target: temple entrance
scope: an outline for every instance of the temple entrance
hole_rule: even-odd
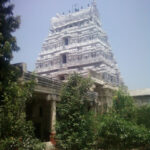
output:
[[[26,115],[27,113],[27,120],[32,120],[35,130],[35,136],[39,139],[43,141],[43,142],[48,141],[50,140],[51,126],[51,102],[46,100],[46,95],[42,94],[37,94],[33,96],[32,101],[27,104]]]

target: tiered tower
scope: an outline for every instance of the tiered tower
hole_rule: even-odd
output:
[[[82,9],[75,8],[74,12],[71,12],[66,15],[62,15],[58,14],[51,19],[51,28],[48,37],[44,42],[36,63],[36,73],[40,74],[40,75],[52,78],[63,80],[70,74],[74,72],[77,72],[86,77],[91,71],[98,79],[100,79],[104,82],[108,83],[112,85],[118,86],[123,84],[121,77],[120,79],[120,74],[117,67],[117,64],[114,58],[109,44],[107,39],[107,35],[104,33],[102,29],[98,11],[95,0],[91,5],[85,9],[81,8]]]

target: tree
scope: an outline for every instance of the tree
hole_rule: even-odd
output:
[[[134,101],[132,97],[126,94],[121,91],[118,91],[116,95],[113,100],[113,111],[119,115],[121,116],[119,117],[126,119],[124,120],[128,120],[134,122],[138,125],[142,125],[149,129],[150,129],[150,122],[149,118],[150,114],[150,105],[136,106],[135,107]]]
[[[138,125],[142,125],[146,127],[148,129],[150,129],[150,118],[149,120],[150,114],[150,105],[143,105],[145,106],[141,106],[136,109],[136,121]]]
[[[19,47],[17,46],[16,39],[12,34],[19,26],[20,22],[20,17],[14,17],[13,14],[13,9],[14,5],[10,4],[10,0],[0,0],[0,149],[3,150],[17,150],[15,149],[22,150],[40,150],[44,147],[41,145],[40,141],[35,138],[34,134],[34,130],[31,122],[30,121],[26,121],[25,110],[26,103],[31,96],[33,87],[33,85],[32,81],[22,83],[18,81],[18,79],[21,74],[21,73],[20,69],[16,67],[11,65],[10,62],[13,57],[13,52],[19,50]]]
[[[126,120],[130,120],[130,121],[135,119],[135,108],[133,98],[127,94],[120,90],[116,92],[116,96],[114,96],[113,101],[113,112],[118,113],[116,114],[120,115],[120,117],[125,119]]]
[[[10,62],[13,57],[13,52],[19,50],[19,47],[17,45],[15,36],[12,35],[13,31],[14,33],[16,29],[19,28],[20,21],[20,17],[19,16],[15,17],[13,15],[13,11],[14,5],[10,4],[10,0],[0,0],[0,81],[7,84],[7,79],[9,78],[10,69],[13,68],[10,66]],[[6,81],[4,81],[5,79]]]
[[[34,135],[34,129],[31,121],[26,121],[25,110],[25,104],[27,101],[31,96],[31,92],[33,88],[31,81],[27,82],[23,84],[19,82],[13,82],[7,83],[10,85],[5,88],[5,92],[3,94],[3,105],[1,105],[0,112],[0,149],[3,150],[7,150],[9,149],[14,150],[18,149],[19,150],[28,150],[26,149],[33,150],[41,150],[43,147],[39,140],[36,139]]]
[[[143,150],[147,150],[150,145],[150,130],[147,130],[145,127],[141,126],[138,125],[130,121],[126,121],[125,119],[121,118],[116,114],[106,114],[108,115],[104,115],[102,119],[100,120],[99,135],[99,148],[105,149],[108,150],[126,150],[138,148],[143,148]]]
[[[90,87],[91,87],[91,83],[90,79],[84,78],[76,74],[75,74],[70,77],[68,81],[64,86],[61,93],[61,100],[57,108],[57,137],[58,143],[57,143],[60,148],[66,150],[86,150],[90,149],[90,150],[94,149],[95,145],[95,136],[96,122],[95,117],[92,113],[88,111],[88,105],[89,105],[88,101],[87,92],[88,92]]]
[[[112,111],[102,115],[99,120],[99,137],[98,142],[99,148],[107,149],[112,150],[120,150],[120,149],[124,150],[136,148],[140,149],[141,148],[144,150],[148,150],[148,149],[150,145],[150,130],[146,128],[139,123],[137,125],[137,118],[141,118],[139,116],[143,115],[144,119],[146,117],[144,113],[139,113],[137,116],[137,109],[134,105],[133,103],[133,99],[128,95],[127,95],[120,91],[119,90],[114,98],[114,101]]]

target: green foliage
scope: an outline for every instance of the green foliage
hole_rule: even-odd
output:
[[[138,107],[136,110],[136,121],[138,125],[143,125],[147,128],[150,129],[150,118],[149,120],[150,116],[150,105],[143,105],[145,106]]]
[[[92,112],[88,112],[88,102],[87,91],[88,93],[90,86],[91,88],[91,83],[90,79],[85,79],[80,76],[76,74],[75,74],[71,76],[69,80],[64,86],[61,93],[61,101],[58,105],[57,110],[57,135],[58,145],[61,149],[68,150],[90,150],[94,149],[95,143],[95,134],[94,125],[96,125],[96,122],[94,114]]]
[[[0,106],[0,148],[1,150],[5,150],[9,149],[14,150],[17,148],[20,150],[24,150],[28,149],[33,150],[41,150],[37,147],[41,147],[43,146],[40,142],[40,141],[35,138],[34,133],[34,129],[31,121],[26,121],[25,110],[25,105],[29,98],[31,98],[31,94],[33,90],[33,85],[32,81],[27,82],[23,83],[17,82],[13,82],[9,81],[9,86],[5,87],[5,91],[3,94],[3,105]]]
[[[33,89],[33,85],[32,81],[26,82],[18,82],[18,79],[21,73],[19,69],[18,68],[11,65],[10,66],[10,62],[13,56],[13,52],[19,50],[19,47],[17,46],[16,39],[12,34],[19,26],[20,22],[20,17],[14,17],[13,14],[13,5],[9,3],[11,1],[9,0],[0,0],[0,150],[41,150],[43,149],[43,145],[40,141],[36,139],[34,135],[34,131],[32,123],[30,121],[26,121],[25,109],[26,103],[31,96],[32,94]]]
[[[15,71],[14,72],[15,68],[10,65],[10,62],[13,57],[13,52],[19,50],[19,48],[17,45],[16,38],[11,34],[18,28],[19,28],[20,21],[20,17],[14,17],[13,15],[13,11],[14,5],[10,4],[10,0],[1,0],[0,3],[0,103],[1,103],[3,92],[5,91],[5,87],[8,86],[8,83],[11,78],[11,80],[15,80],[17,79],[16,75],[12,75]]]
[[[102,118],[100,123],[99,138],[99,148],[101,148],[111,150],[124,150],[129,149],[138,148],[142,147],[145,148],[150,146],[150,131],[143,127],[144,126],[139,126],[133,122],[127,121],[115,114],[111,114],[109,115],[107,114]]]
[[[14,17],[13,15],[13,11],[14,5],[10,4],[9,1],[11,0],[1,0],[0,5],[0,64],[3,64],[10,61],[12,58],[12,52],[14,51],[18,51],[19,49],[19,48],[16,43],[16,38],[11,34],[18,28],[19,28],[20,21],[20,17]]]
[[[128,95],[120,91],[117,92],[113,100],[113,106],[112,110],[102,115],[98,118],[94,115],[87,111],[88,106],[86,93],[91,85],[89,81],[85,81],[88,79],[82,79],[79,75],[75,75],[70,78],[67,84],[63,88],[61,96],[62,100],[58,106],[57,112],[58,116],[57,131],[58,144],[61,149],[72,150],[92,149],[115,150],[129,150],[137,148],[137,149],[148,150],[150,146],[150,138],[149,121],[146,121],[146,119],[149,120],[150,110],[150,106],[145,106],[138,108],[134,107],[133,99]]]
[[[114,95],[113,102],[113,111],[119,115],[121,116],[119,117],[126,119],[124,120],[129,120],[129,121],[133,120],[134,122],[135,116],[135,108],[133,98],[127,94],[119,90],[119,92],[118,90],[115,97]]]
[[[102,115],[99,120],[99,136],[98,143],[99,148],[102,148],[108,150],[127,150],[136,148],[140,149],[141,148],[144,150],[148,150],[148,147],[150,147],[150,131],[149,129],[144,127],[146,119],[147,118],[148,120],[149,110],[150,109],[146,109],[148,111],[145,111],[144,107],[138,108],[135,107],[133,103],[133,99],[128,95],[127,95],[120,91],[119,90],[114,98],[113,109],[114,110]],[[139,120],[143,117],[145,119],[141,120]]]

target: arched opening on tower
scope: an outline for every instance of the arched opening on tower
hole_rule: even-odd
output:
[[[67,63],[67,59],[66,54],[63,54],[62,57],[62,62],[63,64]]]
[[[69,40],[67,36],[65,39],[64,37],[64,43],[65,45],[69,45]]]

